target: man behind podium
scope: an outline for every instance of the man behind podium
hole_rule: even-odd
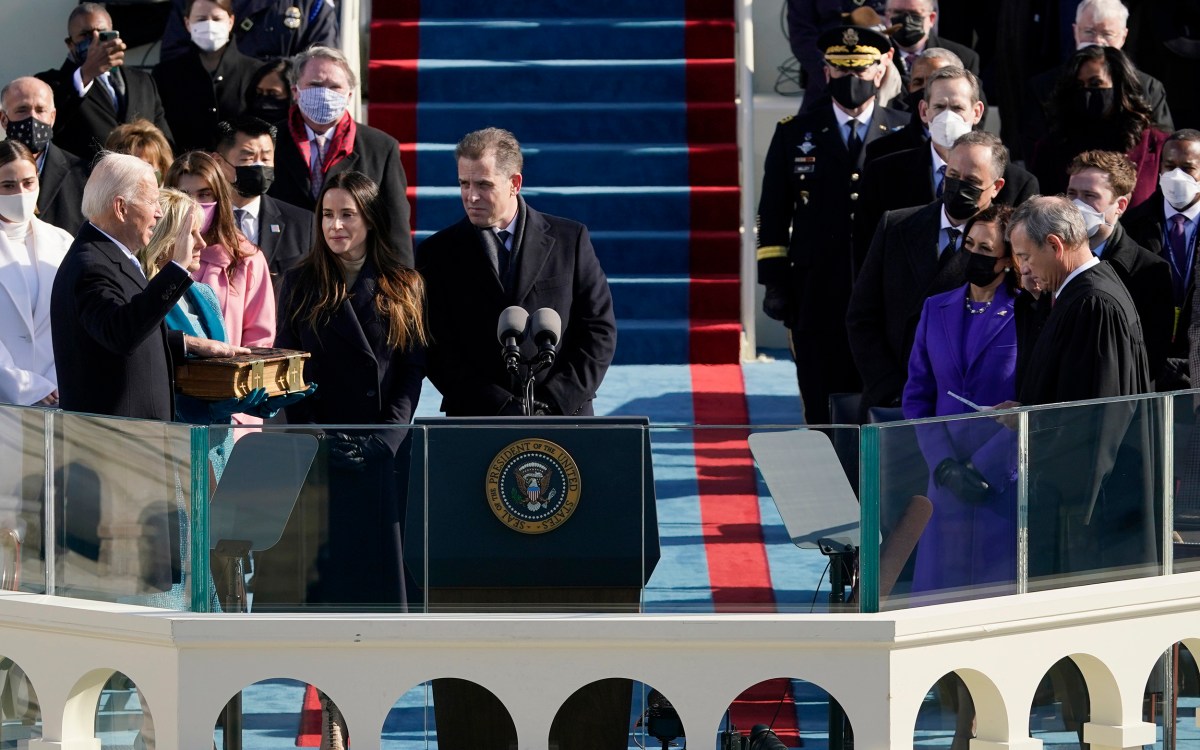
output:
[[[537,211],[521,198],[523,156],[514,134],[495,127],[468,133],[456,146],[458,177],[466,217],[420,244],[416,263],[426,282],[432,344],[428,352],[428,375],[443,397],[441,409],[448,416],[521,415],[523,400],[505,367],[496,333],[499,315],[509,306],[519,306],[531,313],[540,308],[553,308],[563,320],[555,364],[537,376],[531,414],[592,416],[592,400],[614,355],[616,330],[610,290],[584,224]],[[521,353],[526,359],[537,351],[532,341],[525,341]]]
[[[167,421],[173,420],[173,359],[181,359],[186,352],[203,357],[249,353],[245,348],[168,331],[163,320],[192,282],[183,264],[190,260],[191,245],[177,242],[175,256],[154,279],[147,281],[135,256],[148,242],[162,213],[158,201],[158,186],[152,167],[134,156],[110,153],[102,155],[84,189],[81,209],[89,221],[83,225],[60,266],[54,282],[51,300],[51,325],[62,409],[70,411]]]

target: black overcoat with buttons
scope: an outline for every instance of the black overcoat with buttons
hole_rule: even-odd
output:
[[[119,246],[89,222],[81,227],[56,274],[51,297],[51,322],[61,408],[68,411],[167,421],[174,420],[174,361],[184,356],[182,332],[169,332],[163,319],[193,282],[185,269],[171,262],[149,282]]]
[[[387,323],[375,307],[380,285],[375,267],[367,260],[344,303],[315,328],[295,318],[293,292],[302,281],[302,267],[285,273],[275,343],[278,347],[305,350],[312,355],[305,363],[305,381],[317,384],[316,393],[286,408],[289,424],[386,426],[390,429],[337,429],[384,443],[391,454],[369,454],[365,463],[357,468],[340,467],[327,448],[322,451],[293,517],[314,519],[323,539],[317,558],[317,580],[309,586],[308,602],[391,605],[405,602],[401,526],[406,506],[408,447],[403,443],[419,398],[425,370],[424,348],[400,349],[387,344]],[[314,494],[327,493],[327,503],[314,502]]]
[[[237,118],[243,112],[245,92],[261,61],[241,54],[232,43],[226,45],[217,68],[210,74],[203,66],[198,48],[191,44],[187,54],[159,63],[153,70],[153,76],[157,85],[166,119],[174,136],[177,154],[192,150],[211,150],[214,145],[217,122]]]

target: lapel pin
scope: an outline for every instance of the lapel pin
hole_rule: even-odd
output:
[[[280,225],[276,224],[270,224],[270,231],[273,233],[280,233],[281,229]]]

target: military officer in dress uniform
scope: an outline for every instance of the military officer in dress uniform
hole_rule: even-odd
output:
[[[829,424],[829,394],[860,391],[860,382],[848,345],[845,317],[853,279],[852,228],[866,144],[906,125],[908,115],[876,105],[875,96],[884,74],[884,55],[891,48],[887,37],[871,29],[846,25],[823,33],[819,40],[828,87],[826,98],[798,116],[785,118],[778,124],[766,158],[758,215],[758,279],[765,287],[764,312],[788,327],[807,424]]]

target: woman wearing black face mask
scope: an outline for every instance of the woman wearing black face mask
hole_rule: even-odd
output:
[[[1130,203],[1131,209],[1153,195],[1157,187],[1159,154],[1168,134],[1154,128],[1150,107],[1142,96],[1142,84],[1135,68],[1121,50],[1110,47],[1088,46],[1073,55],[1056,85],[1049,109],[1049,132],[1036,144],[1030,164],[1044,194],[1063,193],[1067,187],[1067,167],[1077,154],[1094,149],[1124,153],[1138,166],[1138,177]]]
[[[968,251],[967,285],[932,297],[925,302],[909,362],[909,377],[903,395],[903,413],[909,419],[972,413],[973,409],[964,400],[985,408],[1015,397],[1016,331],[1013,314],[1019,275],[1013,272],[1011,245],[1003,238],[1011,210],[1008,206],[991,206],[966,224],[963,247]],[[917,547],[912,592],[946,591],[988,585],[1001,592],[1014,586],[1016,571],[1015,434],[988,418],[922,424],[916,434],[930,471],[928,495],[935,509]]]
[[[244,93],[244,114],[256,117],[268,123],[275,124],[285,120],[292,101],[291,91],[292,85],[288,60],[272,60],[257,69],[251,78]]]

